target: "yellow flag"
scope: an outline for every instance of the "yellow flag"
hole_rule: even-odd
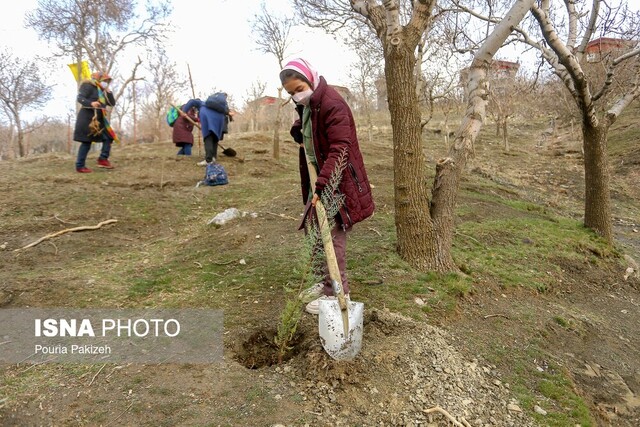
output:
[[[68,66],[73,74],[74,78],[78,82],[85,79],[90,79],[91,75],[91,73],[88,62],[86,61],[82,61],[81,66],[81,74],[80,79],[78,75],[78,70],[77,63],[68,64]]]

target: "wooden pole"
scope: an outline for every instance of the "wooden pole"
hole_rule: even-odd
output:
[[[133,138],[134,144],[137,143],[137,118],[136,105],[137,99],[136,92],[137,94],[136,87],[136,83],[134,80],[132,89],[133,91]]]
[[[192,98],[194,99],[196,98],[194,86],[192,79],[192,76],[189,64],[187,63],[188,72],[192,93]],[[200,157],[202,156],[201,151],[201,143],[202,145],[201,138],[201,133],[199,132],[197,133],[198,145],[198,156]]]

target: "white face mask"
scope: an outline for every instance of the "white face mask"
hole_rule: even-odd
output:
[[[309,105],[310,98],[313,93],[313,90],[309,89],[304,91],[296,93],[292,96],[293,101],[298,104],[307,105]]]
[[[107,81],[104,81],[100,82],[101,86],[103,89],[107,89],[109,85],[109,82]]]

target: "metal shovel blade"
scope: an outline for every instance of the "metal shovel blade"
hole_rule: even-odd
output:
[[[319,333],[322,345],[325,350],[333,359],[340,360],[351,360],[360,352],[362,344],[363,328],[363,320],[364,304],[360,302],[348,302],[348,310],[349,327],[348,336],[345,337],[342,315],[339,304],[337,300],[321,300],[319,303]]]

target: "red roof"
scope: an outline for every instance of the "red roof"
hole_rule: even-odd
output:
[[[634,43],[633,41],[614,38],[603,37],[590,41],[587,45],[586,52],[591,53],[601,51],[607,52],[612,50],[625,48],[629,46]]]

